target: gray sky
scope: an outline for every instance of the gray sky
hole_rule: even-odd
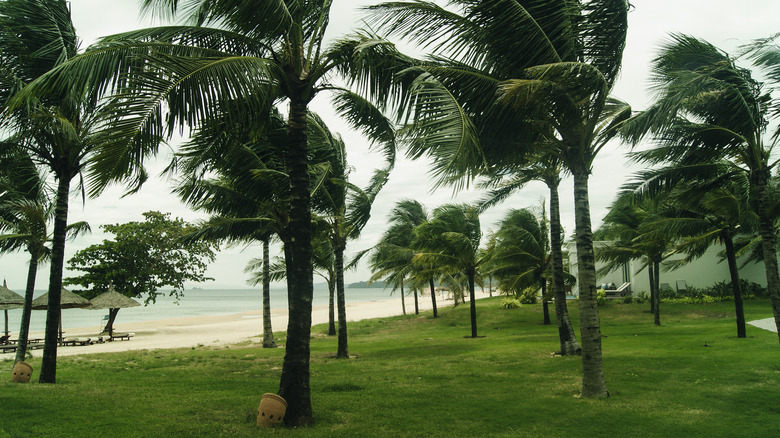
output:
[[[773,0],[632,0],[635,8],[629,15],[629,32],[621,76],[614,91],[615,96],[628,102],[637,110],[645,107],[650,98],[647,88],[650,62],[669,33],[684,33],[705,39],[730,53],[754,39],[766,37],[780,31],[775,24],[780,14],[780,2]],[[137,194],[121,199],[122,188],[111,188],[100,197],[82,204],[80,197],[72,196],[69,221],[87,220],[93,228],[93,234],[67,243],[66,259],[78,250],[107,238],[97,227],[102,224],[142,220],[141,212],[152,210],[168,212],[190,221],[206,217],[190,211],[170,194],[170,182],[158,178],[151,181]],[[417,199],[429,209],[448,202],[471,202],[481,196],[473,190],[453,194],[451,189],[444,188],[434,192],[427,176],[427,163],[401,159],[374,205],[371,220],[364,230],[361,239],[350,243],[347,251],[351,253],[372,246],[386,229],[386,217],[396,202],[404,198]],[[72,0],[72,17],[84,48],[100,36],[150,26],[150,20],[138,18],[138,0]],[[594,230],[598,227],[618,189],[632,172],[624,157],[627,147],[614,143],[603,150],[596,161],[590,181],[591,213]],[[331,116],[326,97],[316,98],[312,108],[325,118],[332,130],[341,133],[347,145],[349,161],[355,169],[351,180],[362,186],[382,159],[380,155],[367,152],[367,141],[348,129],[345,124]],[[216,262],[209,267],[208,275],[216,279],[204,286],[211,288],[244,288],[247,275],[242,271],[249,258],[260,256],[259,244],[220,251]],[[548,194],[543,184],[532,184],[504,204],[489,210],[481,216],[483,230],[493,228],[509,208],[536,207]],[[356,8],[379,1],[335,0],[329,31],[332,37],[340,36],[359,26],[361,14]],[[23,291],[26,280],[27,253],[0,256],[1,273],[12,290]],[[562,220],[568,237],[574,230],[572,183],[569,178],[561,184]],[[345,274],[347,282],[364,280],[371,276],[367,268],[361,267]],[[47,288],[49,264],[40,267],[36,289]],[[151,173],[156,175],[163,166],[164,158],[150,166]]]

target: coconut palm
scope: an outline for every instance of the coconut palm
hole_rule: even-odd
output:
[[[438,312],[436,302],[433,274],[427,267],[414,262],[414,256],[417,250],[414,246],[414,232],[415,228],[429,221],[428,213],[424,206],[416,200],[405,199],[397,202],[388,219],[390,225],[374,248],[369,262],[373,273],[370,281],[375,281],[383,278],[395,287],[400,287],[403,298],[403,285],[408,279],[415,294],[415,313],[419,312],[417,304],[417,291],[429,286],[430,290],[434,318]]]
[[[653,62],[653,84],[659,92],[650,107],[635,117],[624,127],[628,138],[634,144],[646,136],[652,136],[660,146],[636,155],[637,159],[647,163],[673,163],[676,167],[691,166],[726,159],[736,164],[749,178],[752,202],[758,217],[768,290],[772,300],[776,325],[780,328],[780,278],[778,274],[774,218],[769,213],[769,179],[776,162],[770,156],[777,138],[768,139],[764,136],[768,123],[770,96],[763,91],[762,84],[751,77],[751,72],[738,66],[733,58],[708,42],[686,35],[672,35]]]
[[[51,255],[50,245],[52,238],[49,227],[54,218],[54,206],[51,200],[52,194],[30,157],[25,155],[0,157],[0,234],[0,248],[0,252],[26,250],[30,255],[27,279],[16,354],[16,361],[25,361],[33,296],[39,263],[48,259]],[[87,222],[78,222],[68,226],[67,233],[70,238],[74,238],[90,230]]]
[[[492,188],[487,197],[481,201],[481,208],[486,208],[504,201],[532,181],[541,181],[547,186],[550,193],[549,207],[550,215],[549,219],[550,229],[550,250],[552,261],[552,287],[555,298],[555,308],[561,349],[560,355],[578,355],[582,353],[569,316],[564,281],[565,275],[563,267],[563,253],[562,249],[563,233],[560,217],[560,204],[558,188],[560,184],[563,171],[560,160],[554,154],[542,154],[524,169],[513,170],[502,178],[498,174],[483,183],[483,187]]]
[[[39,382],[55,384],[58,339],[59,311],[69,199],[72,181],[77,177],[84,191],[95,197],[111,182],[127,180],[139,186],[147,177],[141,165],[143,159],[156,150],[141,142],[128,139],[121,147],[115,143],[123,134],[115,129],[115,112],[102,102],[87,98],[75,84],[79,74],[60,76],[57,89],[35,94],[33,84],[76,57],[79,43],[70,16],[68,2],[61,0],[7,0],[0,3],[0,48],[3,52],[0,69],[4,72],[0,84],[0,96],[4,109],[1,121],[4,131],[10,133],[10,145],[32,157],[36,164],[46,168],[57,181],[54,217],[45,343]],[[82,72],[81,80],[90,76],[90,72]],[[146,140],[156,137],[151,133]]]
[[[600,328],[595,296],[596,289],[587,183],[594,159],[614,135],[616,126],[631,114],[629,106],[608,96],[620,69],[626,35],[629,4],[626,0],[590,0],[549,2],[536,0],[514,0],[452,1],[446,9],[432,2],[418,1],[391,2],[371,7],[373,21],[380,29],[412,40],[435,52],[426,62],[413,63],[393,82],[372,79],[382,72],[373,71],[371,86],[395,85],[397,90],[407,87],[412,93],[404,115],[409,115],[410,156],[435,156],[433,173],[442,184],[451,183],[462,186],[477,174],[509,168],[524,168],[529,159],[527,152],[543,146],[560,158],[562,165],[574,176],[575,216],[580,296],[581,334],[583,369],[583,396],[609,396],[603,374]],[[389,50],[365,33],[356,37],[365,48],[380,46],[383,51]],[[396,95],[384,91],[376,94],[383,97]]]
[[[596,259],[606,263],[600,272],[607,273],[620,268],[630,261],[638,259],[644,260],[638,272],[647,267],[651,292],[651,311],[654,316],[654,324],[660,326],[660,263],[671,255],[674,243],[674,236],[665,228],[656,225],[667,194],[663,193],[651,198],[635,198],[633,191],[629,190],[621,193],[613,203],[603,221],[603,227],[597,231],[600,239],[611,241],[596,249]]]
[[[415,228],[415,246],[420,252],[415,255],[417,261],[426,265],[438,266],[450,275],[459,274],[465,275],[467,281],[470,300],[471,337],[477,338],[477,328],[475,286],[477,271],[483,260],[478,257],[481,232],[478,214],[475,208],[464,205],[447,204],[435,209],[430,221],[422,224]]]
[[[324,41],[332,5],[332,0],[305,1],[278,0],[237,4],[231,0],[200,2],[169,0],[143,0],[142,10],[187,24],[138,30],[105,38],[94,45],[87,55],[78,57],[43,79],[30,92],[44,94],[55,87],[62,77],[82,78],[73,88],[115,92],[113,107],[118,121],[114,126],[117,136],[132,133],[135,140],[171,135],[175,129],[184,126],[196,127],[230,103],[238,101],[242,107],[231,106],[230,116],[254,124],[275,102],[288,105],[288,139],[286,152],[290,207],[290,243],[286,246],[293,262],[288,264],[291,295],[285,359],[283,364],[279,392],[289,403],[284,422],[289,425],[308,424],[313,420],[310,397],[309,350],[312,293],[311,226],[308,165],[307,116],[309,103],[319,94],[330,92],[336,97],[338,113],[351,113],[347,119],[382,144],[388,156],[394,153],[393,127],[376,109],[356,94],[329,82],[331,75],[348,54],[333,51]]]
[[[687,254],[684,258],[665,261],[665,269],[677,269],[702,256],[715,242],[724,245],[724,257],[728,263],[734,297],[738,337],[744,338],[746,334],[735,242],[736,235],[753,234],[758,227],[757,215],[750,207],[750,187],[747,175],[731,162],[722,161],[684,168],[668,167],[641,172],[636,179],[642,182],[626,185],[629,192],[636,193],[636,184],[645,186],[644,197],[665,198],[656,218],[648,222],[645,227],[651,235],[663,230],[661,237],[676,242],[673,252]],[[667,181],[664,175],[686,173],[686,181],[677,183],[674,187],[660,188]]]

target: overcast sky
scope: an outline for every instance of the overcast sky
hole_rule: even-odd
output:
[[[634,9],[629,16],[629,32],[621,76],[614,91],[615,96],[630,103],[635,110],[643,110],[650,98],[647,88],[650,62],[660,45],[670,33],[683,33],[702,38],[733,54],[740,45],[779,32],[780,0],[633,0]],[[190,211],[170,194],[171,182],[158,178],[147,183],[140,193],[120,199],[122,188],[112,188],[96,199],[88,199],[84,205],[76,195],[71,198],[70,222],[85,220],[92,224],[93,234],[66,244],[66,260],[76,251],[110,237],[101,233],[98,225],[143,219],[140,213],[150,210],[169,212],[190,222],[206,216]],[[386,217],[396,202],[404,198],[417,199],[429,209],[448,202],[472,202],[481,196],[472,190],[455,194],[445,187],[433,193],[426,162],[411,162],[401,159],[374,205],[371,220],[364,230],[361,239],[350,243],[347,251],[351,253],[373,246],[386,228]],[[138,16],[138,0],[71,0],[73,20],[84,49],[98,37],[148,26],[151,22]],[[614,144],[604,149],[597,158],[590,181],[591,210],[594,230],[598,227],[618,189],[633,171],[625,161],[626,146]],[[347,145],[349,161],[355,170],[350,180],[363,186],[383,157],[366,151],[367,142],[328,113],[328,101],[323,95],[313,102],[312,108],[324,117],[332,130],[341,133]],[[220,251],[217,261],[209,267],[208,274],[216,280],[205,284],[209,288],[244,288],[247,275],[242,271],[249,258],[260,256],[259,244]],[[491,208],[481,216],[483,231],[494,227],[509,208],[536,207],[548,194],[543,184],[532,184],[502,206]],[[361,13],[357,8],[379,1],[334,0],[329,33],[332,38],[342,35],[361,24]],[[12,290],[23,291],[27,272],[27,254],[0,255],[3,276]],[[561,184],[562,218],[567,237],[572,235],[574,226],[571,178]],[[347,283],[367,279],[371,273],[364,267],[346,273]],[[47,289],[49,264],[40,267],[36,289]],[[149,167],[152,172],[159,171],[163,166],[163,158]],[[65,276],[74,275],[66,271]]]

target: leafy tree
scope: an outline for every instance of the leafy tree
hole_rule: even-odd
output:
[[[778,274],[775,221],[770,212],[770,175],[777,162],[772,160],[771,155],[777,137],[766,139],[764,135],[768,125],[771,96],[763,91],[762,84],[753,79],[749,70],[739,67],[733,58],[708,42],[686,35],[672,35],[653,62],[653,82],[659,93],[650,107],[633,118],[623,129],[631,142],[637,142],[646,136],[652,136],[659,144],[655,148],[636,154],[637,159],[646,163],[672,163],[678,168],[709,164],[725,159],[737,165],[748,178],[751,190],[751,200],[758,218],[768,290],[771,298],[776,325],[780,328],[780,278]],[[771,72],[773,63],[759,45],[756,54],[759,64]],[[667,185],[683,179],[690,173],[665,174]]]
[[[89,299],[109,290],[112,285],[116,291],[129,297],[138,298],[145,297],[145,304],[154,303],[162,287],[172,287],[170,294],[178,300],[182,295],[185,281],[203,282],[211,279],[205,276],[208,261],[214,261],[214,252],[209,242],[185,242],[181,239],[194,228],[180,218],[170,219],[170,214],[150,211],[143,213],[144,221],[119,224],[109,224],[101,226],[104,231],[114,234],[114,239],[90,246],[77,252],[68,262],[70,270],[81,271],[85,274],[65,279],[65,284],[78,285],[86,289],[80,293]],[[119,309],[111,309],[105,331],[110,331]]]
[[[475,208],[464,205],[448,204],[434,210],[431,220],[415,228],[415,246],[421,251],[415,255],[416,260],[427,265],[439,266],[451,275],[460,273],[466,276],[470,298],[471,337],[477,338],[477,329],[475,283],[478,268],[483,260],[478,257],[481,232],[478,214]]]
[[[616,132],[615,127],[631,114],[630,106],[609,96],[620,69],[627,30],[628,0],[572,0],[551,2],[534,0],[451,1],[449,9],[427,1],[390,2],[371,7],[380,28],[410,39],[436,52],[425,62],[415,63],[395,82],[371,79],[375,89],[385,84],[406,86],[411,92],[411,104],[401,102],[410,118],[410,156],[417,157],[427,155],[434,157],[434,173],[442,184],[451,183],[461,186],[478,174],[509,168],[524,168],[529,159],[528,152],[542,148],[556,155],[574,178],[575,224],[578,264],[583,375],[582,396],[607,397],[608,393],[603,373],[600,327],[596,302],[596,279],[587,183],[594,159]],[[363,34],[364,47],[375,47],[381,43],[369,44],[370,36]],[[395,94],[383,90],[374,94],[381,97]]]

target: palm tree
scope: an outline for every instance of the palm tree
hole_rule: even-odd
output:
[[[107,184],[121,180],[131,180],[139,186],[147,177],[141,165],[144,158],[156,150],[137,138],[129,139],[120,147],[114,142],[124,134],[114,130],[115,111],[78,91],[75,82],[92,76],[89,72],[60,77],[58,88],[34,94],[35,83],[77,56],[78,40],[70,16],[68,2],[61,0],[7,0],[0,3],[0,47],[3,51],[2,62],[3,77],[0,96],[4,109],[1,122],[4,132],[10,132],[9,145],[31,156],[35,163],[48,169],[57,181],[55,200],[46,332],[40,378],[40,383],[55,383],[62,279],[69,199],[72,180],[78,176],[84,191],[88,190],[90,195],[97,196]]]
[[[417,290],[430,286],[430,290],[434,317],[437,317],[437,310],[433,274],[423,266],[413,260],[417,250],[414,246],[414,229],[429,221],[427,209],[416,200],[405,199],[397,202],[388,219],[390,225],[374,248],[369,261],[373,274],[370,281],[375,281],[383,278],[391,284],[393,288],[400,287],[403,301],[403,285],[408,278],[415,294],[415,313],[420,313],[417,304]]]
[[[166,18],[180,18],[188,24],[139,30],[105,38],[84,55],[67,63],[41,81],[33,91],[43,94],[56,86],[59,78],[66,76],[83,79],[72,88],[79,90],[86,86],[99,92],[110,91],[117,93],[112,105],[121,123],[114,124],[118,134],[133,132],[136,139],[169,136],[180,126],[196,127],[229,103],[240,102],[239,111],[229,111],[230,117],[255,125],[271,105],[282,102],[289,106],[286,157],[287,173],[289,177],[290,220],[289,265],[290,309],[285,357],[278,393],[288,401],[285,425],[306,425],[313,420],[310,397],[309,349],[312,293],[312,240],[308,164],[307,119],[309,103],[321,92],[331,92],[336,96],[338,113],[351,113],[347,120],[379,142],[390,157],[394,152],[393,127],[376,109],[356,94],[329,82],[329,76],[352,55],[325,46],[325,36],[333,0],[306,1],[278,0],[237,4],[231,0],[194,3],[175,0],[144,0],[142,8]]]
[[[493,272],[499,282],[499,286],[503,291],[517,295],[526,289],[531,288],[542,291],[542,297],[545,293],[549,279],[550,267],[549,242],[546,228],[537,219],[533,213],[527,210],[517,210],[511,209],[501,221],[496,236],[497,241],[492,263],[494,264]]]
[[[495,175],[482,186],[492,189],[487,197],[481,201],[482,208],[486,208],[505,200],[532,181],[541,181],[547,186],[550,193],[549,209],[550,213],[549,221],[550,227],[550,250],[552,262],[552,287],[555,298],[556,318],[559,332],[560,350],[560,355],[581,355],[581,349],[578,342],[569,316],[564,282],[563,255],[562,245],[563,239],[563,230],[560,217],[560,202],[558,189],[560,184],[563,171],[560,160],[553,154],[543,154],[537,158],[524,169],[518,170],[513,170],[502,178]]]
[[[51,243],[50,223],[54,220],[54,206],[51,200],[51,193],[30,157],[25,155],[0,157],[0,231],[9,233],[0,235],[0,252],[24,250],[30,253],[30,259],[16,355],[16,362],[25,360],[26,356],[30,320],[34,290],[39,263],[48,259],[51,255],[51,250],[47,245]],[[91,230],[86,222],[78,222],[68,226],[67,232],[71,239]]]
[[[636,142],[650,134],[660,143],[658,147],[636,155],[639,160],[649,163],[673,163],[676,167],[700,165],[726,159],[736,164],[748,177],[752,193],[752,201],[758,218],[768,290],[771,297],[776,325],[780,328],[780,278],[778,274],[774,218],[769,213],[769,184],[771,172],[777,162],[770,159],[776,136],[770,142],[763,137],[768,124],[768,113],[771,97],[762,90],[762,84],[753,79],[749,71],[739,67],[729,55],[707,42],[687,35],[673,35],[653,62],[653,79],[659,95],[649,108],[633,118],[625,127],[625,133],[630,142]],[[684,176],[678,173],[671,180],[679,181]]]
[[[464,205],[448,204],[435,209],[431,220],[415,228],[415,246],[422,251],[414,256],[418,262],[428,265],[434,265],[447,270],[448,274],[463,274],[467,278],[470,301],[471,337],[477,338],[477,328],[475,286],[477,271],[483,260],[478,257],[481,232],[478,214],[475,208]]]
[[[644,261],[638,272],[647,267],[649,275],[651,310],[654,316],[654,324],[660,326],[660,266],[662,261],[671,255],[674,243],[674,236],[665,228],[658,225],[660,210],[665,201],[667,193],[662,193],[650,198],[636,198],[630,189],[621,193],[613,203],[603,220],[604,226],[597,231],[601,239],[612,241],[596,250],[596,259],[606,263],[600,272],[607,273],[620,268],[631,260],[640,259]]]
[[[454,0],[448,8],[419,0],[386,3],[371,7],[375,14],[373,19],[381,29],[406,37],[436,52],[426,62],[414,63],[394,82],[372,79],[371,86],[400,85],[410,88],[412,105],[406,111],[412,122],[409,132],[412,157],[427,155],[435,157],[433,172],[442,184],[451,183],[461,186],[477,174],[525,167],[529,158],[526,152],[542,147],[558,156],[562,164],[574,177],[575,217],[578,264],[583,372],[582,396],[609,396],[603,374],[600,327],[596,302],[596,280],[587,185],[593,162],[598,153],[615,134],[615,127],[631,114],[629,106],[608,96],[620,69],[627,28],[628,0],[570,0],[553,3],[535,0]],[[369,44],[370,35],[362,34],[364,48],[381,46],[381,51],[388,51],[379,43]],[[376,96],[396,96],[385,89]]]

